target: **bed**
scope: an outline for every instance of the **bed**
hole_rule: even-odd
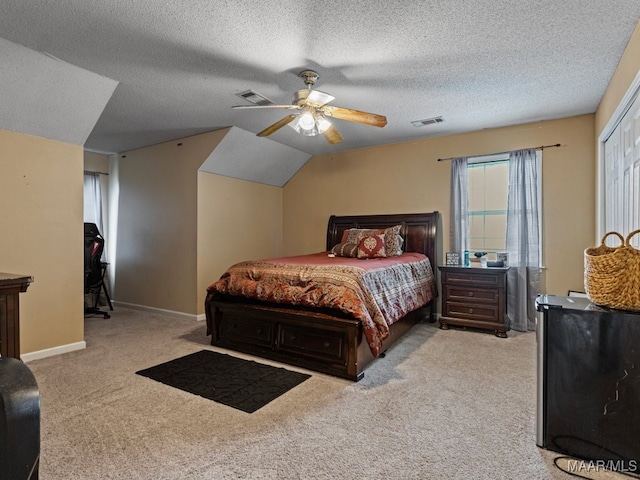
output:
[[[208,287],[205,305],[207,332],[213,345],[356,381],[362,379],[366,367],[381,355],[416,323],[425,320],[433,321],[433,307],[436,298],[437,232],[439,212],[424,213],[347,216],[331,216],[328,222],[325,251],[309,255],[238,263],[230,267],[221,278]],[[309,275],[314,286],[322,282],[324,288],[350,288],[361,281],[350,276],[364,274],[369,284],[385,283],[374,276],[390,268],[394,276],[415,278],[420,285],[415,292],[402,291],[394,287],[392,291],[371,294],[368,290],[334,290],[332,294],[305,286],[294,299],[289,295],[278,296],[263,294],[266,287],[259,280],[268,278],[277,271],[285,276],[294,274],[293,266],[311,256],[312,265],[305,265],[305,282]],[[378,230],[382,242],[391,238],[390,231],[398,232],[402,251],[392,259],[384,258],[361,259],[341,257],[337,245],[345,245],[353,229]],[[365,298],[366,310],[346,308],[343,304],[353,293]],[[382,297],[390,303],[372,311],[369,307]],[[375,240],[376,234],[360,240],[359,251],[364,243]],[[240,289],[235,278],[241,274],[247,276]],[[334,286],[328,282],[339,269]],[[388,318],[399,313],[398,318]]]

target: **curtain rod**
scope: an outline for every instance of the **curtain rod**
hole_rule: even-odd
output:
[[[86,174],[90,174],[107,175],[108,177],[109,173],[104,172],[86,171],[85,169],[84,173]]]
[[[497,155],[510,153],[510,151],[505,151],[501,152],[497,152],[486,154],[468,156],[467,158],[473,158],[493,155]],[[537,147],[533,147],[534,149],[539,150],[543,150],[546,148],[552,148],[559,147],[562,145],[558,143],[558,144],[549,145],[545,145]],[[440,161],[444,161],[451,160],[458,157],[451,157],[447,158],[441,158],[437,159],[440,163]]]

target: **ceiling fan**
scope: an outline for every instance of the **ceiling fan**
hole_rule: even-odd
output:
[[[299,90],[294,95],[292,105],[238,105],[231,108],[244,109],[254,109],[261,108],[296,110],[260,132],[256,136],[264,137],[272,134],[284,126],[289,125],[299,133],[308,136],[323,134],[329,143],[334,144],[339,143],[344,139],[327,118],[335,118],[383,128],[387,123],[386,117],[381,115],[340,107],[326,105],[336,98],[326,93],[311,88],[320,76],[312,70],[305,70],[298,73],[308,88]]]

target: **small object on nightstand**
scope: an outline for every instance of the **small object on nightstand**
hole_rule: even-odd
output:
[[[455,266],[461,265],[460,264],[460,260],[458,252],[447,252],[446,255],[446,265]]]
[[[474,256],[480,260],[481,264],[482,267],[485,268],[487,267],[487,260],[486,256],[487,252],[482,252],[478,251],[474,253]]]

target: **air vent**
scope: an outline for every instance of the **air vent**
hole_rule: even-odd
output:
[[[275,103],[272,101],[252,90],[248,90],[237,94],[236,95],[254,104],[259,105],[270,105]]]
[[[444,120],[442,116],[437,116],[439,117],[434,117],[426,119],[414,121],[410,122],[416,127],[420,127],[433,124],[442,123]]]

